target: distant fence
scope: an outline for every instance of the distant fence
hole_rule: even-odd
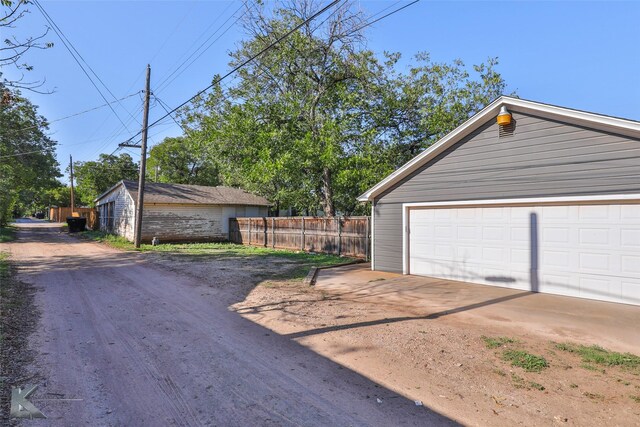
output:
[[[99,218],[97,210],[93,208],[75,208],[74,211],[78,213],[82,217],[87,218],[87,226],[89,229],[96,230],[99,226]],[[72,214],[71,207],[58,207],[54,206],[49,208],[49,219],[54,222],[66,222],[66,218]]]
[[[229,224],[229,241],[240,244],[332,254],[369,259],[370,255],[370,217],[254,217],[252,218],[231,218]]]

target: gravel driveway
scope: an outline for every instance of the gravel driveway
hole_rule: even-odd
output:
[[[0,250],[9,250],[20,271],[19,279],[32,285],[37,289],[36,304],[41,313],[38,330],[29,340],[38,360],[30,369],[42,379],[31,400],[48,418],[44,420],[25,421],[24,425],[192,426],[201,425],[247,426],[252,425],[343,425],[448,425],[451,421],[346,368],[319,355],[293,341],[247,320],[228,308],[223,287],[213,287],[193,277],[150,263],[138,254],[119,251],[97,244],[76,240],[43,222],[21,222],[17,242],[0,245]]]

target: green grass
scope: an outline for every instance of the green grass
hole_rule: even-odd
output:
[[[127,250],[136,250],[133,244],[122,237],[97,231],[86,231],[79,234],[83,237],[95,241],[107,244],[107,245],[118,249]]]
[[[485,344],[488,349],[492,349],[504,346],[504,345],[517,343],[518,341],[514,339],[507,337],[488,337],[483,335],[481,337]]]
[[[15,230],[14,228],[9,226],[10,227],[0,227],[0,243],[10,242],[11,241],[15,240]]]
[[[526,388],[525,381],[525,379],[521,377],[516,374],[512,373],[511,375],[512,383],[515,388]]]
[[[533,388],[540,391],[544,391],[545,389],[546,388],[542,385],[538,383],[534,382],[529,382],[530,389],[531,388]]]
[[[604,369],[600,368],[597,367],[588,363],[582,363],[581,366],[583,368],[590,371],[599,372],[603,374],[607,373],[606,372]]]
[[[596,393],[584,392],[583,395],[593,400],[604,400],[604,396],[600,394]]]
[[[560,350],[572,353],[579,355],[584,363],[582,366],[588,369],[586,365],[594,364],[606,366],[618,366],[640,373],[640,356],[629,353],[622,353],[610,351],[596,345],[589,346],[567,343],[558,343],[554,346]]]
[[[9,268],[9,264],[7,260],[9,256],[10,255],[6,252],[0,252],[0,279],[4,279],[9,277],[10,272]]]
[[[547,361],[544,357],[535,355],[522,350],[505,350],[503,353],[503,359],[506,361],[510,361],[512,366],[520,367],[529,372],[539,372],[548,367],[549,365]]]
[[[82,237],[101,242],[118,249],[145,252],[163,253],[169,255],[183,255],[191,258],[195,261],[210,257],[231,258],[261,258],[278,260],[293,264],[291,268],[286,268],[281,274],[271,277],[285,279],[301,279],[305,277],[312,266],[319,267],[342,264],[353,261],[352,258],[341,257],[333,255],[308,253],[297,251],[283,250],[252,246],[248,246],[231,243],[194,243],[162,244],[155,246],[148,244],[142,244],[140,248],[136,249],[133,244],[122,237],[104,233],[99,231],[88,231],[81,233]]]

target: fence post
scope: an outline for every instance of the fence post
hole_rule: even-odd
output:
[[[305,217],[302,217],[301,236],[301,249],[304,253],[305,247]]]
[[[338,225],[338,256],[342,255],[341,254],[342,244],[342,222],[340,218],[341,217],[337,217]]]
[[[275,218],[272,218],[272,247],[274,248],[276,247],[275,236]]]
[[[263,217],[264,238],[264,247],[267,247],[268,245],[268,235],[267,218],[265,217]]]
[[[251,218],[249,218],[248,235],[249,240],[248,241],[248,245],[251,245]]]

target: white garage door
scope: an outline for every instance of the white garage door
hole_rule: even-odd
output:
[[[537,206],[430,208],[409,208],[408,273],[413,274],[564,295],[640,305],[640,205],[613,205]]]

